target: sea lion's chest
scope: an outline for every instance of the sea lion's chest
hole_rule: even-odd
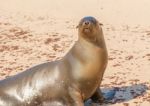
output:
[[[104,59],[103,58],[105,57],[105,53],[103,49],[98,47],[96,47],[92,45],[87,45],[87,47],[80,46],[76,48],[76,50],[71,58],[72,58],[72,66],[73,72],[75,76],[75,78],[83,79],[94,80],[92,79],[97,79],[98,76],[99,78],[100,72],[101,74],[100,70],[103,66]]]
[[[78,50],[79,51],[80,49],[80,52],[77,52],[75,56],[77,57],[72,56],[72,72],[73,77],[77,83],[77,84],[79,88],[83,94],[84,97],[87,98],[93,94],[99,85],[101,77],[102,77],[103,73],[103,67],[105,63],[103,60],[104,56],[105,58],[105,53],[103,49],[96,47],[88,46],[88,48],[79,47]]]

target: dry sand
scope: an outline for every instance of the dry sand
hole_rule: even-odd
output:
[[[114,89],[117,91],[115,96],[111,103],[103,106],[150,106],[150,1],[148,0],[73,0],[6,0],[0,0],[0,79],[13,75],[26,69],[32,66],[43,62],[55,60],[61,58],[67,52],[77,39],[77,29],[75,28],[78,22],[82,17],[90,15],[95,16],[98,20],[104,24],[103,28],[108,49],[109,53],[109,63],[103,80],[102,87],[103,91],[105,92],[110,89]]]

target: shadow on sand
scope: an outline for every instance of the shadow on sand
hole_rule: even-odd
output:
[[[145,94],[148,89],[148,87],[144,84],[134,84],[136,85],[126,86],[119,87],[109,88],[105,88],[101,89],[103,93],[104,98],[106,99],[106,103],[105,103],[101,105],[93,103],[92,104],[92,100],[88,100],[85,102],[85,106],[108,106],[112,104],[124,102],[134,99]]]

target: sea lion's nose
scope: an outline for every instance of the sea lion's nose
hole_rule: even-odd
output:
[[[84,24],[85,25],[89,25],[91,23],[89,21],[85,21]]]

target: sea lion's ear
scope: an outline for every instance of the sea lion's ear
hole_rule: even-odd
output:
[[[99,25],[102,26],[103,26],[103,24],[99,22]]]
[[[79,28],[79,25],[77,25],[76,28]]]

